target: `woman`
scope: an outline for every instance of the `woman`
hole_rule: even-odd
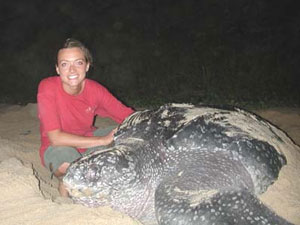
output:
[[[56,69],[58,76],[53,76],[43,79],[39,84],[37,97],[38,105],[38,114],[40,122],[40,130],[41,140],[40,155],[42,164],[48,168],[59,180],[59,185],[58,189],[62,197],[67,197],[68,193],[62,182],[62,178],[71,162],[82,156],[82,153],[93,147],[107,145],[113,141],[113,137],[115,130],[110,129],[110,132],[96,129],[93,125],[94,117],[97,115],[104,117],[109,117],[119,123],[132,113],[132,109],[125,106],[112,95],[108,90],[98,83],[86,78],[86,74],[92,64],[92,58],[88,49],[80,42],[74,39],[67,39],[62,48],[58,50]]]

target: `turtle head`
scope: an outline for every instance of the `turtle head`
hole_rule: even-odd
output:
[[[116,147],[113,147],[110,151],[104,152],[95,152],[72,163],[68,169],[66,174],[63,179],[64,184],[69,192],[71,198],[78,202],[82,203],[89,206],[110,205],[110,202],[126,188],[130,188],[130,186],[134,185],[135,176],[136,176],[134,159],[128,154]]]

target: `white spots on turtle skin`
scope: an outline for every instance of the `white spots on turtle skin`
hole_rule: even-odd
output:
[[[165,127],[169,127],[171,123],[171,121],[169,120],[165,120],[164,122],[163,120],[163,124]]]
[[[194,215],[193,218],[194,222],[195,221],[198,219],[198,215]]]
[[[162,115],[160,115],[162,119],[167,118],[168,118],[169,114],[169,110],[165,109],[161,114]]]
[[[111,162],[109,163],[114,164],[116,163],[116,159],[113,157],[108,157],[107,160],[107,162]],[[120,152],[117,152],[117,154],[120,154]]]
[[[175,147],[172,145],[170,145],[169,148],[169,150],[174,151],[175,151]],[[181,148],[180,146],[179,151],[181,151],[182,147]]]
[[[180,171],[177,175],[179,177],[181,177],[184,171]]]

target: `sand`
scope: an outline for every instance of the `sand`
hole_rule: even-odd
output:
[[[107,224],[112,225],[117,224],[128,225],[141,223],[119,212],[114,211],[108,207],[90,208],[79,205],[72,204],[70,200],[60,198],[56,188],[57,184],[56,178],[51,179],[50,174],[40,163],[38,151],[39,147],[39,123],[36,114],[36,104],[29,104],[25,106],[11,105],[0,105],[0,207],[0,224],[11,225],[19,224],[24,225],[70,224],[75,225],[92,224]],[[288,165],[283,168],[280,173],[279,178],[260,198],[267,205],[280,215],[295,224],[300,225],[300,148],[292,146],[283,153],[287,156]],[[300,108],[278,108],[258,111],[256,113],[281,128],[292,138],[294,142],[300,144]],[[102,119],[98,118],[95,125],[104,127],[115,123],[109,119]]]

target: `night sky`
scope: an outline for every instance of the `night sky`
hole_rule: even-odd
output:
[[[13,0],[0,2],[0,16],[1,30],[0,43],[1,47],[0,76],[0,103],[14,103],[25,104],[29,102],[36,102],[36,92],[39,81],[45,77],[55,75],[55,58],[58,47],[62,45],[66,38],[73,37],[85,43],[94,56],[95,63],[88,76],[104,85],[121,100],[128,104],[158,104],[162,102],[225,103],[241,105],[253,104],[286,105],[300,105],[300,78],[298,64],[300,57],[300,17],[298,1],[290,0],[263,0],[259,1],[245,0],[220,1],[214,0],[107,0],[71,1]]]

